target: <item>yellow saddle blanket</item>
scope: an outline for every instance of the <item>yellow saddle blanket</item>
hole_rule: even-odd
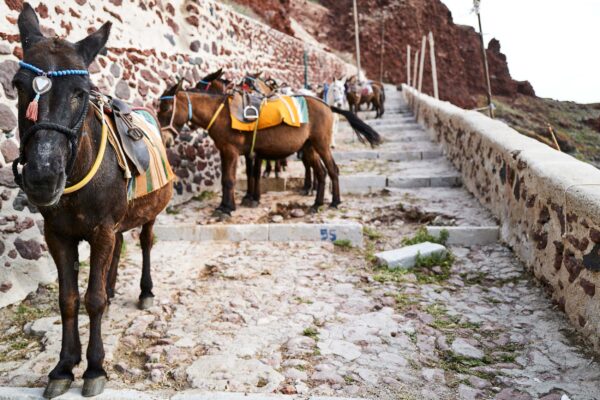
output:
[[[131,115],[136,127],[140,128],[144,133],[143,140],[149,152],[150,158],[149,168],[144,173],[136,176],[132,176],[135,170],[130,167],[112,119],[109,115],[104,115],[109,128],[109,132],[108,139],[117,154],[118,161],[120,166],[123,170],[127,181],[127,192],[128,200],[133,200],[146,195],[165,186],[175,179],[175,175],[172,170],[167,158],[166,152],[156,120],[150,112],[144,109],[135,109]]]
[[[274,127],[284,123],[293,127],[300,127],[302,123],[308,122],[308,115],[306,101],[303,97],[291,96],[279,96],[274,99],[265,100],[262,104],[258,120],[258,130]],[[254,131],[256,126],[256,121],[250,122],[246,122],[241,119],[239,114],[244,112],[237,107],[233,98],[229,98],[229,102],[232,124],[232,129],[242,131]]]

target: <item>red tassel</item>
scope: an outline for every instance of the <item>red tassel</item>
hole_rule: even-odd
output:
[[[29,104],[26,113],[26,118],[34,122],[36,122],[38,118],[38,103],[39,95],[36,95],[36,96],[33,101]]]

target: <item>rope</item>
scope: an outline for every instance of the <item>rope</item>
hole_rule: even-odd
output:
[[[259,123],[260,118],[260,114],[262,110],[265,100],[263,100],[260,105],[259,112],[259,118],[257,118],[253,133],[252,142],[250,152],[251,157],[254,157],[254,151],[256,140]]]

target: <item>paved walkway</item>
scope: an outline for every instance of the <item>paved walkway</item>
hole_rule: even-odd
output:
[[[167,398],[182,390],[202,390],[206,399],[247,398],[242,395],[227,396],[221,392],[277,394],[382,399],[600,399],[600,366],[533,278],[503,245],[452,247],[455,262],[399,272],[373,266],[372,253],[400,246],[403,238],[414,236],[422,224],[461,226],[489,226],[496,222],[461,186],[419,187],[390,187],[370,193],[344,196],[341,209],[305,214],[313,199],[290,192],[267,193],[259,209],[239,209],[228,224],[271,222],[277,215],[286,223],[305,222],[358,221],[365,227],[365,248],[353,248],[329,242],[220,242],[158,241],[153,252],[153,274],[158,305],[147,311],[136,310],[142,251],[132,237],[128,238],[117,286],[117,295],[103,324],[110,392],[103,398],[126,398],[134,390],[148,394],[149,398]],[[56,286],[43,287],[20,305],[0,310],[0,385],[14,387],[41,387],[59,352],[60,338]],[[337,152],[413,153],[439,150],[415,122],[397,92],[388,89],[389,108],[400,111],[375,122],[388,141],[375,151],[354,142],[347,126],[340,133]],[[413,175],[428,178],[455,171],[440,155],[409,161],[339,160],[340,168],[351,176],[367,175],[388,177]],[[219,199],[206,196],[171,210],[159,220],[162,225],[194,222],[213,223],[209,212]],[[0,398],[38,398],[39,390],[0,389]],[[82,310],[81,327],[83,345],[87,343],[87,320]],[[299,176],[302,172],[295,161],[287,174]],[[84,361],[74,372],[79,378],[85,367]],[[82,287],[87,276],[82,266]]]

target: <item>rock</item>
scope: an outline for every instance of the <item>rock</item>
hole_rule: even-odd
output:
[[[3,88],[5,94],[8,99],[17,99],[17,94],[16,90],[12,84],[12,80],[19,68],[18,63],[12,60],[8,60],[0,63],[0,84]]]
[[[308,379],[308,377],[307,373],[296,368],[289,368],[284,371],[284,375],[285,377],[295,381],[297,380],[300,381],[304,381]]]
[[[13,285],[12,283],[8,281],[5,281],[0,283],[0,292],[5,293],[9,291],[12,287]]]
[[[200,50],[201,46],[201,45],[200,41],[196,40],[190,44],[190,50],[194,52],[198,52]]]
[[[488,381],[484,379],[480,378],[476,376],[470,376],[468,379],[469,384],[473,387],[479,389],[484,389],[490,387],[491,387],[491,383]]]
[[[26,325],[24,329],[26,333],[35,336],[39,337],[43,337],[47,332],[52,331],[60,332],[62,328],[61,323],[60,317],[46,317],[34,321]]]
[[[463,357],[475,359],[483,359],[485,354],[481,350],[476,348],[465,340],[461,338],[456,338],[451,346],[451,350],[456,354]]]
[[[12,50],[10,46],[8,44],[4,43],[0,43],[0,54],[3,55],[7,55],[11,54]]]
[[[19,147],[12,139],[8,139],[0,142],[0,152],[4,158],[7,163],[12,163],[19,155]]]
[[[31,239],[26,241],[18,237],[14,242],[15,247],[18,252],[24,259],[31,260],[36,260],[40,258],[43,250],[41,244],[34,239]]]
[[[110,67],[110,72],[115,78],[119,78],[119,77],[121,73],[121,68],[117,63],[113,63]]]
[[[277,389],[285,380],[284,376],[262,362],[253,359],[247,360],[228,355],[210,355],[201,357],[186,369],[187,379],[190,385],[194,388],[215,391],[258,391],[266,393],[270,393]]]
[[[150,373],[150,377],[152,381],[152,382],[156,383],[160,382],[163,378],[163,372],[159,369],[152,369]]]
[[[14,188],[18,187],[14,180],[14,176],[12,170],[10,166],[6,166],[1,168],[0,169],[0,186],[4,186],[10,188]]]
[[[293,209],[290,213],[291,216],[295,218],[301,218],[305,216],[305,212],[301,209]]]
[[[428,382],[432,383],[436,382],[440,383],[445,384],[445,379],[444,372],[442,369],[432,368],[423,368],[421,372],[422,375],[424,379]]]
[[[120,99],[126,100],[130,98],[131,92],[129,86],[126,81],[122,80],[120,80],[117,84],[115,90],[115,95]]]
[[[533,398],[528,394],[519,391],[514,389],[506,388],[500,392],[496,395],[495,400],[532,400]]]
[[[271,221],[274,223],[278,223],[283,221],[284,220],[283,216],[279,215],[274,215],[271,217]]]
[[[0,130],[8,133],[12,131],[17,125],[17,119],[11,108],[6,105],[7,104],[0,103]]]
[[[434,255],[444,256],[447,252],[445,247],[439,244],[429,242],[425,242],[414,245],[408,246],[393,250],[381,252],[375,254],[379,265],[385,265],[389,268],[410,268],[414,266],[418,255],[421,257],[428,257]]]
[[[472,400],[483,399],[484,397],[484,393],[478,390],[463,384],[460,384],[458,388],[458,392],[460,400]]]
[[[354,360],[361,356],[361,352],[360,348],[352,343],[346,341],[340,340],[328,340],[317,343],[317,345],[323,355],[332,354],[337,355],[344,358],[345,360],[350,361]]]

